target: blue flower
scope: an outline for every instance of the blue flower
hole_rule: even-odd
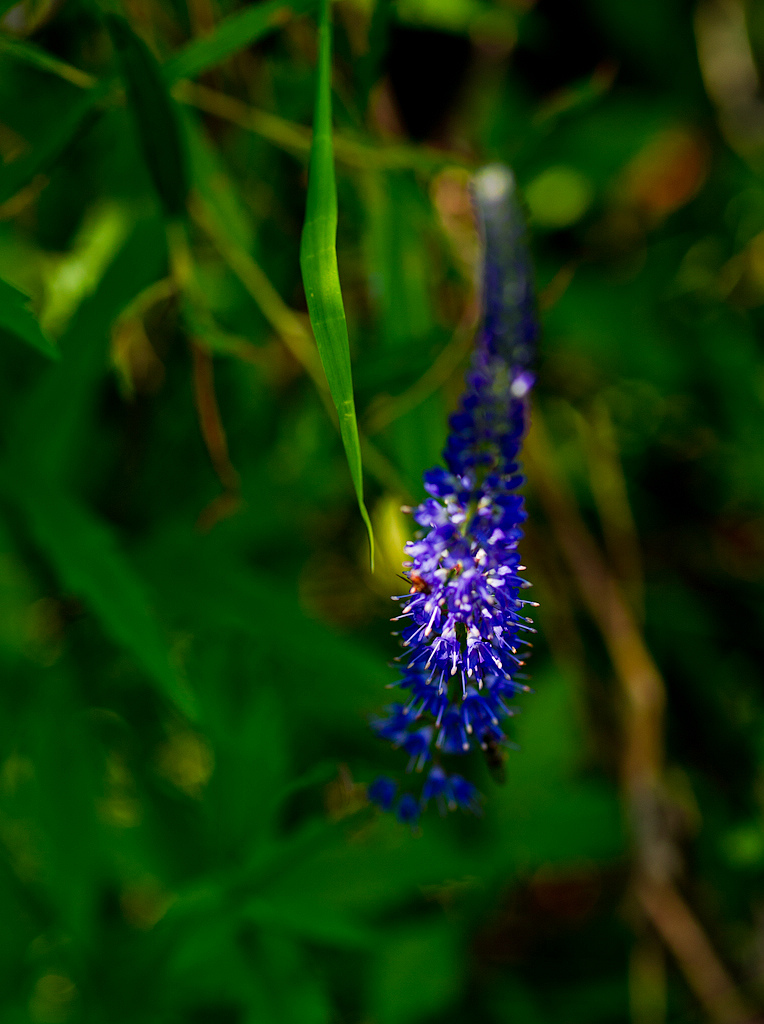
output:
[[[420,813],[420,807],[413,796],[407,792],[401,796],[396,806],[396,816],[402,823],[414,825],[418,820]]]
[[[367,795],[369,800],[379,806],[382,810],[386,811],[390,810],[397,790],[397,783],[393,780],[387,777],[379,777],[367,788]]]
[[[513,712],[508,701],[526,686],[517,680],[530,646],[527,637],[533,631],[524,594],[529,585],[522,577],[518,545],[526,515],[519,489],[523,483],[518,458],[528,419],[528,399],[534,380],[530,369],[537,333],[528,256],[523,240],[523,223],[509,170],[489,166],[475,178],[475,196],[485,241],[484,318],[460,407],[451,419],[443,466],[434,468],[424,474],[424,488],[429,496],[411,513],[420,533],[406,547],[405,573],[411,585],[408,593],[399,597],[401,678],[394,683],[408,698],[387,708],[385,716],[371,722],[379,736],[408,751],[410,772],[432,762],[418,802],[407,792],[398,799],[395,812],[401,821],[413,821],[432,798],[442,810],[460,808],[476,813],[480,810],[479,793],[462,775],[448,773],[441,759],[506,744],[504,725]]]
[[[464,810],[468,810],[475,814],[479,814],[481,810],[479,793],[475,786],[461,776],[454,774],[449,779],[448,792],[449,809],[458,807]]]
[[[447,809],[453,810],[458,807],[476,814],[481,812],[480,795],[475,786],[457,774],[449,776],[441,766],[436,765],[431,770],[427,779],[422,788],[421,805],[424,809],[433,797],[444,815]]]

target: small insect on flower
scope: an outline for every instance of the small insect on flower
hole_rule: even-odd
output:
[[[410,585],[410,593],[431,593],[431,587],[422,577],[415,573],[409,573],[408,575],[396,574],[399,579]]]
[[[431,594],[431,586],[420,575],[414,572],[410,572],[408,578],[411,585],[411,593],[418,593]]]
[[[526,587],[518,547],[525,517],[518,458],[528,419],[529,395],[534,379],[529,367],[534,354],[537,329],[524,223],[511,172],[502,166],[487,167],[474,178],[474,197],[484,239],[483,320],[459,410],[451,418],[444,465],[425,472],[424,487],[429,496],[411,512],[420,532],[406,546],[403,580],[409,585],[408,593],[396,598],[401,604],[401,678],[394,685],[406,693],[405,702],[392,703],[372,724],[376,734],[409,753],[408,772],[429,771],[418,802],[406,791],[396,798],[394,807],[399,820],[413,823],[431,798],[443,812],[456,807],[478,812],[481,804],[475,787],[459,774],[448,774],[448,759],[480,750],[495,780],[504,781],[505,721],[514,713],[509,703],[517,692],[528,689],[517,677],[529,650],[527,636],[534,631],[525,610],[534,603],[523,598]],[[369,786],[369,797],[381,807],[393,809],[391,781]]]

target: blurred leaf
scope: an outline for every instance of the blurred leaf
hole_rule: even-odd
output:
[[[246,339],[225,330],[217,324],[209,310],[201,301],[202,293],[197,289],[195,294],[193,290],[186,291],[181,302],[185,325],[189,336],[204,345],[210,352],[245,357],[250,344]]]
[[[368,49],[358,59],[356,63],[356,72],[365,105],[368,104],[369,95],[372,88],[383,72],[384,59],[388,44],[390,29],[393,13],[393,0],[377,0],[374,4],[368,32]]]
[[[339,420],[340,430],[360,510],[368,531],[372,568],[374,561],[374,546],[371,522],[364,503],[361,452],[354,402],[348,333],[338,271],[336,247],[337,219],[337,201],[332,138],[331,85],[331,29],[329,0],[323,0],[319,30],[319,54],[313,141],[311,151],[306,212],[301,243],[300,260],[310,319]]]
[[[421,480],[423,471],[438,463],[446,438],[446,420],[447,410],[441,393],[437,392],[428,397],[415,408],[397,418],[388,428],[389,444],[411,493],[417,495],[421,494],[422,488]]]
[[[370,1000],[373,1019],[381,1024],[405,1024],[441,1013],[455,998],[461,985],[463,957],[459,953],[455,931],[446,918],[441,920],[400,929],[389,935],[374,962],[372,971]]]
[[[44,840],[40,851],[62,921],[83,941],[89,941],[96,921],[99,878],[99,860],[102,855],[102,838],[98,824],[95,802],[100,786],[103,767],[102,754],[85,718],[81,714],[77,683],[59,664],[35,695],[37,705],[29,749],[35,768],[33,806],[44,829]],[[26,811],[30,810],[28,795]]]
[[[84,299],[58,341],[63,357],[60,363],[39,376],[32,387],[26,389],[15,412],[11,448],[20,465],[31,468],[45,481],[64,479],[70,471],[80,445],[86,444],[92,452],[92,420],[98,392],[109,373],[109,331],[113,322],[135,296],[164,273],[165,233],[159,218],[134,220],[133,230],[116,256],[103,270],[103,276],[94,293]]]
[[[206,809],[212,821],[224,820],[228,822],[228,846],[240,858],[249,849],[261,849],[265,844],[273,842],[282,810],[291,753],[282,704],[267,681],[260,678],[258,686],[242,690],[222,686],[233,674],[245,672],[250,664],[254,675],[258,660],[241,653],[241,645],[229,639],[215,646],[208,642],[195,660],[194,680],[199,680],[196,690],[206,727],[215,744],[215,769],[207,792]]]
[[[86,600],[100,620],[106,633],[130,652],[156,682],[164,694],[183,714],[193,717],[196,711],[194,699],[172,664],[167,646],[152,611],[142,583],[115,543],[115,539],[106,524],[57,488],[44,486],[13,464],[5,467],[1,480],[4,488],[25,510],[34,538],[52,561],[65,589]]]
[[[494,858],[498,870],[508,863],[530,866],[584,859],[605,862],[621,856],[626,838],[615,788],[604,778],[581,778],[579,763],[582,745],[582,722],[571,682],[553,671],[534,673],[535,693],[521,704],[511,735],[520,745],[519,751],[509,751],[506,765],[507,786],[491,791],[492,813],[501,821],[501,838],[487,857]]]
[[[199,1020],[251,1022],[282,1019],[277,1010],[278,994],[271,991],[264,976],[250,936],[245,941],[237,915],[229,910],[187,923],[170,947],[165,971],[166,1001],[178,1010],[172,1016],[182,1019],[201,1006],[203,1014],[194,1014]]]
[[[310,619],[297,603],[295,592],[275,575],[251,569],[219,548],[214,535],[202,538],[178,528],[170,535],[159,535],[139,555],[143,575],[152,582],[168,614],[175,613],[179,629],[213,630],[216,635],[242,633],[253,643],[263,673],[277,681],[281,700],[294,729],[303,723],[308,733],[320,722],[349,725],[366,735],[365,715],[373,709],[385,684],[390,680],[390,671],[376,653],[350,638],[337,636],[331,629]],[[352,680],[352,687],[338,687],[337,679]],[[282,678],[294,681],[287,686],[280,684]],[[196,666],[192,660],[190,667],[192,678]]]
[[[491,38],[495,44],[511,46],[516,41],[517,19],[514,11],[499,9],[480,0],[397,0],[396,11],[399,20],[406,23],[431,27],[440,31],[469,33],[482,38]]]
[[[27,651],[29,638],[25,635],[28,618],[28,609],[33,599],[32,578],[20,556],[14,549],[10,533],[4,522],[0,518],[0,661],[4,668],[18,662],[23,654]]]
[[[47,71],[81,88],[89,89],[97,84],[97,80],[89,74],[51,55],[33,44],[24,41],[11,39],[0,34],[0,52],[30,64],[42,70]]]
[[[189,184],[178,114],[157,61],[144,41],[136,35],[125,19],[107,13],[106,22],[119,58],[122,73],[133,112],[145,159],[161,202],[168,217],[177,218],[184,216]]]
[[[0,203],[4,203],[40,174],[46,173],[73,141],[85,131],[96,115],[96,105],[105,95],[108,89],[107,83],[103,83],[78,98],[63,115],[55,115],[46,126],[31,151],[8,163],[0,164]]]
[[[45,272],[46,298],[40,316],[41,324],[56,336],[60,335],[83,301],[96,290],[107,269],[125,242],[131,227],[131,211],[116,203],[104,203],[90,208],[68,251]]]
[[[327,761],[318,763],[309,771],[303,775],[295,778],[273,795],[273,803],[275,807],[280,807],[292,796],[308,788],[326,783],[337,774],[337,764]]]
[[[411,345],[412,340],[428,336],[434,327],[430,289],[432,256],[427,247],[427,230],[432,206],[411,173],[391,171],[386,173],[368,173],[364,179],[364,195],[367,211],[367,254],[370,276],[370,290],[380,310],[384,340],[390,345]]]
[[[285,932],[308,941],[344,948],[362,948],[371,946],[374,936],[373,932],[356,924],[348,917],[338,915],[324,906],[307,904],[299,897],[290,902],[272,901],[267,898],[258,897],[244,904],[243,912],[246,917],[267,929]]]
[[[286,1024],[328,1024],[334,1017],[333,1008],[327,999],[326,984],[323,971],[312,969],[307,957],[298,944],[290,937],[276,930],[261,929],[258,935],[258,950],[265,975],[269,978],[278,1008],[278,1018]]]
[[[207,137],[197,116],[189,110],[181,109],[181,115],[188,146],[190,169],[193,186],[199,192],[207,206],[212,209],[228,235],[240,246],[247,250],[251,249],[254,239],[251,213],[242,200],[218,152]]]
[[[619,48],[651,76],[661,84],[664,97],[669,95],[668,85],[673,86],[674,95],[689,93],[696,101],[701,93],[699,68],[692,18],[687,17],[685,6],[677,0],[648,0],[639,12],[627,5],[614,5],[602,0],[587,0],[587,7],[596,14],[600,30],[619,44]]]
[[[44,332],[28,307],[29,299],[21,292],[4,280],[0,279],[0,326],[26,342],[53,359],[60,359],[59,351],[51,339]]]
[[[395,909],[419,900],[424,889],[440,886],[445,878],[461,878],[483,872],[486,849],[481,846],[480,864],[473,855],[476,850],[460,849],[452,834],[440,828],[436,813],[427,818],[422,834],[415,836],[388,816],[374,818],[368,829],[357,836],[365,842],[336,841],[314,851],[310,860],[294,860],[289,869],[270,881],[264,892],[268,899],[287,906],[295,900],[350,920],[362,921],[396,913]],[[502,865],[503,878],[512,868],[505,859]]]
[[[209,35],[192,41],[178,53],[165,62],[162,71],[167,82],[172,83],[180,79],[193,77],[213,67],[240,50],[254,43],[282,25],[294,14],[305,13],[317,5],[318,0],[265,0],[267,1],[246,7],[220,22]]]

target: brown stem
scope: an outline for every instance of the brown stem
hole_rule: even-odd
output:
[[[583,602],[600,630],[614,668],[623,699],[624,750],[621,765],[623,792],[631,817],[635,850],[633,886],[640,906],[675,959],[700,1003],[714,1024],[741,1024],[753,1021],[754,1014],[717,955],[703,929],[672,881],[679,855],[667,821],[662,791],[665,691],[662,677],[647,647],[633,612],[597,544],[584,522],[571,493],[555,471],[540,412],[535,409],[533,426],[526,441],[525,454],[529,478],[550,522],[559,547],[578,586]]]
[[[214,469],[224,489],[224,493],[202,512],[198,524],[203,529],[209,529],[220,519],[237,511],[241,505],[240,490],[240,478],[230,459],[225,431],[220,414],[214,386],[213,360],[209,352],[199,344],[192,342],[194,396],[201,432]]]
[[[669,883],[657,883],[644,876],[637,880],[637,896],[643,909],[667,947],[671,950],[690,986],[711,1020],[724,1024],[739,1024],[754,1021],[754,1013],[741,996],[729,974],[718,958],[707,936],[689,907],[675,887]]]
[[[559,479],[551,470],[551,458],[540,415],[535,411],[533,426],[526,441],[525,452],[526,463],[535,490],[548,516],[560,548],[576,580],[585,605],[599,628],[609,653],[625,699],[626,748],[622,766],[623,782],[629,792],[636,794],[657,789],[663,767],[663,718],[665,695],[662,678],[645,644],[635,619],[596,542],[585,525],[572,497]]]

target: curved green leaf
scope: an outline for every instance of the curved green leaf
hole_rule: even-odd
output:
[[[92,88],[97,84],[97,80],[91,75],[53,56],[37,46],[24,40],[16,40],[0,35],[0,52],[55,75],[80,88]]]
[[[77,98],[65,113],[49,123],[31,151],[6,164],[0,164],[0,203],[4,203],[32,181],[38,174],[45,173],[57,162],[66,150],[90,125],[97,114],[96,105],[108,91],[108,83],[103,82]]]
[[[264,3],[247,7],[223,20],[210,35],[194,40],[162,65],[165,79],[169,84],[183,78],[193,77],[220,63],[228,57],[260,39],[284,23],[293,14],[303,14],[316,5],[317,0],[270,0]]]
[[[322,0],[319,34],[318,77],[309,172],[306,213],[301,242],[300,261],[309,314],[320,356],[338,415],[341,435],[360,510],[368,531],[373,567],[374,555],[372,526],[363,499],[362,460],[354,400],[348,333],[339,277],[336,248],[337,202],[332,135],[331,90],[331,39],[330,0]]]
[[[33,536],[50,559],[64,587],[87,603],[98,618],[106,634],[131,653],[153,679],[167,698],[186,716],[196,717],[195,700],[175,668],[141,580],[120,550],[108,525],[58,487],[48,485],[33,477],[13,462],[0,471],[0,485],[23,509]]]
[[[0,327],[15,335],[53,359],[60,359],[60,352],[49,337],[45,334],[28,306],[29,300],[26,295],[4,280],[0,279]]]
[[[189,185],[186,161],[178,115],[157,61],[144,41],[136,35],[124,19],[108,13],[105,19],[118,57],[130,104],[133,111],[144,157],[158,194],[167,215],[172,219],[184,216]]]

